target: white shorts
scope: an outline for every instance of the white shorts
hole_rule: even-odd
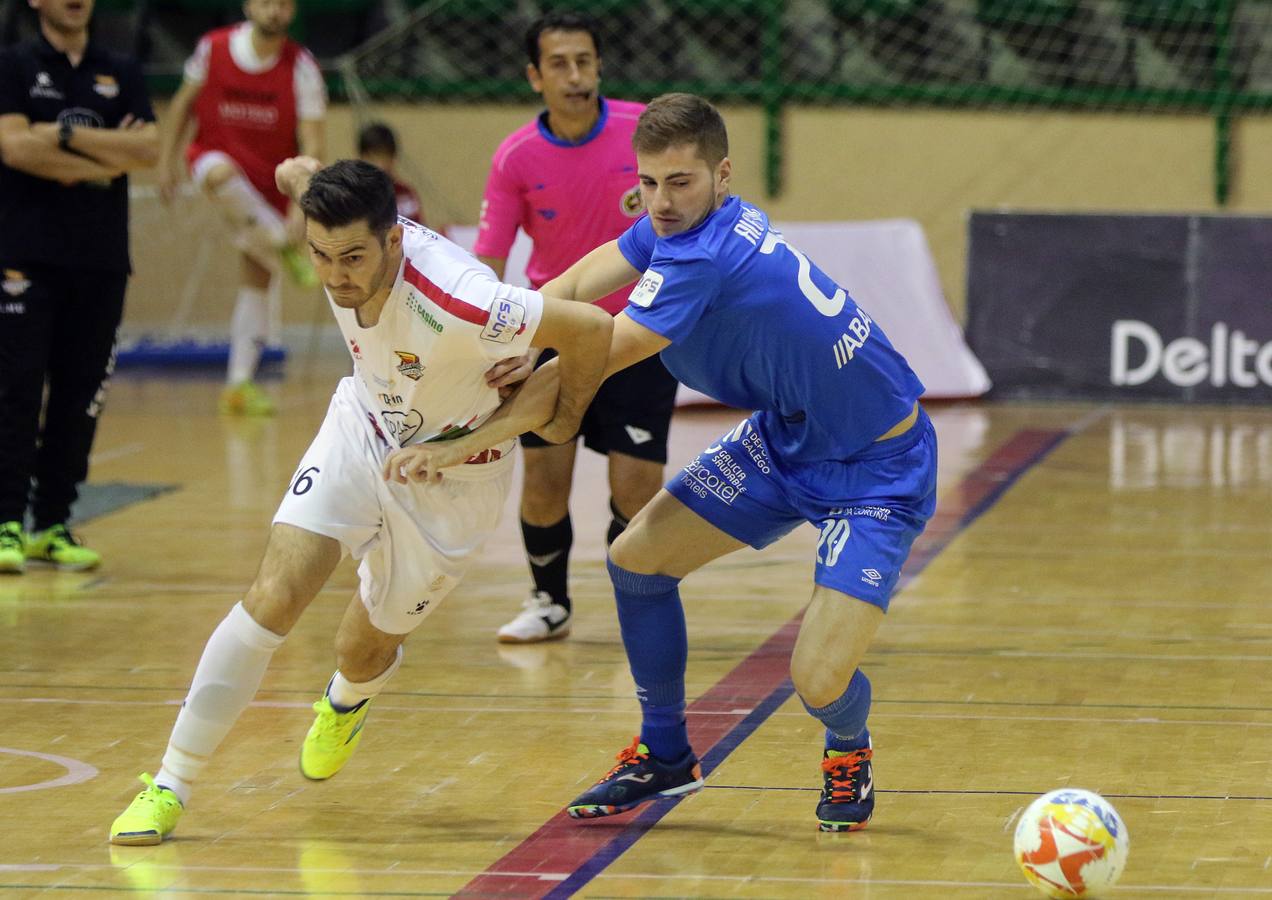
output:
[[[386,633],[407,634],[455,587],[498,522],[512,480],[512,442],[500,447],[502,457],[492,462],[448,468],[440,484],[386,483],[380,475],[383,462],[393,448],[376,432],[369,412],[358,402],[352,376],[340,381],[321,428],[306,452],[273,520],[336,539],[359,563],[360,595],[373,625]]]
[[[209,150],[198,155],[190,164],[190,176],[192,184],[200,191],[204,190],[204,183],[211,169],[222,164],[232,167],[242,175],[242,170],[236,161],[225,152],[217,150]]]

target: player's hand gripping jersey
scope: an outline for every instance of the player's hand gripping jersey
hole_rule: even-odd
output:
[[[331,305],[353,359],[358,397],[383,437],[396,446],[458,436],[482,424],[500,404],[498,392],[486,385],[485,374],[492,361],[525,353],[542,317],[542,297],[537,292],[500,283],[489,268],[475,261],[468,253],[431,230],[404,219],[403,262],[378,322],[368,329],[358,325],[355,311]]]
[[[672,342],[660,355],[677,380],[730,406],[758,410],[766,445],[779,459],[801,462],[848,459],[909,415],[924,387],[878,326],[850,296],[772,228],[764,212],[732,196],[697,228],[666,238],[658,238],[646,216],[619,238],[619,249],[631,265],[645,273],[629,296],[628,316]]]

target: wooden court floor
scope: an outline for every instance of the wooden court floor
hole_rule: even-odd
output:
[[[1255,408],[942,405],[931,410],[941,441],[941,506],[865,665],[874,685],[877,816],[862,834],[820,835],[812,817],[819,784],[819,730],[783,682],[793,620],[808,596],[816,532],[806,527],[764,552],[735,554],[685,581],[690,631],[689,720],[710,772],[704,792],[646,815],[583,823],[561,821],[560,808],[604,772],[638,725],[602,558],[607,496],[600,459],[584,453],[575,485],[574,636],[552,646],[501,648],[493,633],[515,611],[527,588],[515,515],[508,514],[481,567],[409,640],[403,667],[375,705],[356,758],[330,783],[307,783],[296,770],[298,747],[333,664],[332,635],[355,581],[346,563],[277,654],[259,696],[215,758],[172,840],[156,848],[111,848],[106,829],[138,789],[137,772],[154,771],[206,637],[252,579],[275,503],[322,416],[340,363],[312,365],[276,386],[284,409],[272,421],[232,422],[216,417],[213,381],[131,375],[117,379],[98,437],[91,481],[175,486],[174,490],[90,521],[81,531],[107,558],[100,572],[70,575],[36,570],[0,581],[0,695],[8,715],[0,739],[0,896],[444,896],[989,898],[1034,896],[1011,860],[1013,820],[1035,794],[1069,785],[1106,795],[1127,820],[1132,850],[1117,898],[1272,895],[1272,410]],[[674,423],[672,460],[682,462],[741,418],[735,411],[685,412]]]

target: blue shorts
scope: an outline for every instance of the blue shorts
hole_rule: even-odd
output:
[[[911,546],[935,510],[937,453],[936,436],[928,416],[921,409],[917,422],[901,436],[876,443],[847,460],[789,464],[773,457],[767,447],[758,413],[749,417],[708,448],[666,484],[666,489],[694,512],[729,535],[760,550],[807,521],[820,529],[814,583],[852,596],[886,610]]]

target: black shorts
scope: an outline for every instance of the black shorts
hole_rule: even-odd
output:
[[[614,451],[640,459],[663,464],[667,462],[667,441],[678,383],[656,355],[616,373],[603,382],[583,418],[579,433],[588,449],[604,454]],[[533,432],[521,435],[521,444],[526,447],[552,446]],[[538,361],[540,366],[557,354],[551,350],[545,350]]]

